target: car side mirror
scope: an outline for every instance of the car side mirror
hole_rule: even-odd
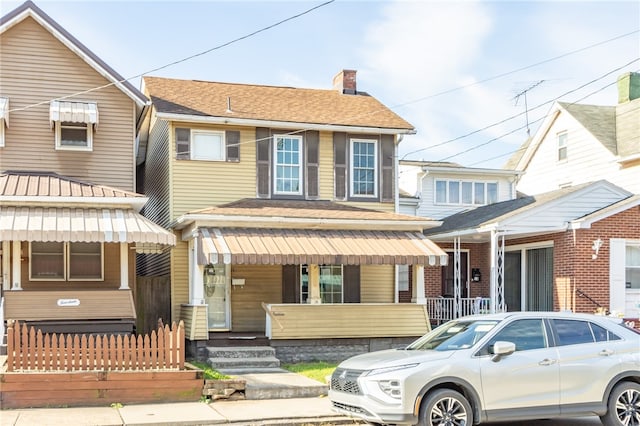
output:
[[[496,341],[493,345],[493,354],[492,358],[491,358],[493,362],[498,362],[503,356],[507,356],[515,352],[516,348],[515,343],[506,341]]]

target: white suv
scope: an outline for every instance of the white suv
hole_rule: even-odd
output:
[[[335,411],[374,423],[385,424],[417,424],[433,426],[468,426],[484,422],[598,415],[605,426],[640,426],[640,333],[624,325],[621,319],[594,315],[551,312],[515,312],[466,317],[443,324],[405,348],[375,352],[356,356],[342,362],[332,374],[329,395]]]

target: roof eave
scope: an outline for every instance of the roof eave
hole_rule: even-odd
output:
[[[139,212],[149,199],[146,197],[70,197],[46,196],[0,196],[0,205],[37,205],[60,206],[70,206],[79,205],[83,206],[92,205],[127,206]]]
[[[233,125],[255,127],[267,127],[297,130],[303,128],[307,130],[330,131],[352,132],[365,133],[390,134],[404,134],[411,135],[416,133],[416,130],[412,128],[393,128],[328,124],[312,123],[271,120],[249,119],[229,117],[209,116],[156,112],[157,118],[172,121],[211,124]]]
[[[267,228],[287,228],[316,229],[364,229],[407,231],[420,231],[441,225],[442,221],[424,220],[413,220],[401,221],[369,219],[365,221],[361,219],[301,218],[279,216],[264,217],[231,215],[201,214],[193,214],[187,213],[177,218],[171,228],[179,230],[190,226],[201,227],[226,227]]]

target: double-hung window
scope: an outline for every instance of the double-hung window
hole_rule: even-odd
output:
[[[342,265],[319,265],[319,295],[322,303],[343,303],[343,269]],[[301,265],[300,290],[301,303],[308,303],[310,296],[308,265]]]
[[[301,195],[303,190],[302,179],[303,171],[302,144],[302,137],[297,135],[274,135],[274,180],[275,188],[274,193],[281,195]]]
[[[4,147],[5,143],[5,126],[8,127],[9,101],[9,99],[4,97],[0,97],[0,147]]]
[[[91,151],[93,147],[93,135],[98,122],[98,111],[96,102],[84,102],[52,101],[50,104],[50,118],[55,134],[55,148],[61,150],[70,150]]]
[[[566,161],[567,159],[567,132],[563,132],[558,134],[557,135],[557,145],[558,153],[557,160],[560,161]]]
[[[104,280],[103,253],[103,244],[98,242],[30,242],[30,280],[35,281],[100,281]]]
[[[377,197],[378,175],[377,142],[372,140],[360,139],[351,139],[351,196],[356,197]]]

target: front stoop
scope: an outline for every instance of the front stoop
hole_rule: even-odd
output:
[[[280,362],[275,356],[275,349],[271,347],[208,347],[208,365],[222,373],[245,381],[244,397],[248,400],[257,400],[316,397],[328,395],[328,386],[302,375],[287,371],[280,368]]]

